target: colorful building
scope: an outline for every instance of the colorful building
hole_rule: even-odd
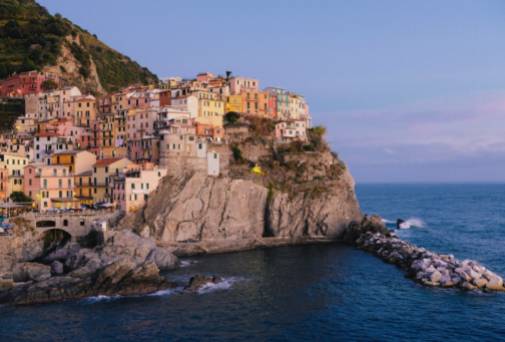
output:
[[[22,97],[29,94],[37,94],[42,92],[42,83],[47,79],[55,79],[52,75],[35,71],[30,71],[12,75],[5,79],[0,81],[0,96],[5,97]]]
[[[143,207],[147,201],[150,194],[156,190],[160,181],[167,173],[166,169],[162,169],[149,164],[142,168],[134,168],[128,170],[114,178],[114,190],[113,199],[118,208],[119,208],[127,213],[135,212]]]
[[[14,192],[23,192],[23,181],[24,167],[28,164],[28,160],[25,155],[14,153],[2,153],[0,156],[0,166],[2,182],[0,182],[0,189],[3,188],[4,198],[7,199]]]
[[[104,159],[98,160],[93,167],[93,197],[94,203],[99,203],[110,202],[112,198],[112,177],[117,176],[123,171],[123,169],[132,163],[128,158],[111,158],[109,159]]]
[[[251,91],[255,92],[259,91],[260,87],[259,82],[257,79],[242,77],[233,77],[229,80],[230,86],[230,94],[233,95],[241,94],[244,91]]]

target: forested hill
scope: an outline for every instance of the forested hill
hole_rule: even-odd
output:
[[[152,83],[157,81],[157,76],[128,57],[114,50],[102,42],[94,35],[58,14],[52,15],[42,6],[32,0],[0,0],[0,79],[4,78],[13,73],[32,70],[38,70],[57,73],[64,84],[79,85],[83,90],[98,93],[115,90],[128,85],[138,83]]]

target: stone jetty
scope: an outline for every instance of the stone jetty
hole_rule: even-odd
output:
[[[407,242],[397,237],[395,233],[386,228],[380,217],[376,216],[366,217],[359,223],[352,223],[348,228],[344,237],[345,241],[353,244],[359,248],[372,253],[385,261],[396,265],[405,271],[408,276],[421,284],[433,287],[456,288],[467,290],[500,291],[505,291],[502,277],[491,271],[476,261],[470,260],[460,260],[451,255],[438,254]]]

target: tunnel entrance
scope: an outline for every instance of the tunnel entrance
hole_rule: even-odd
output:
[[[65,246],[71,239],[71,235],[67,232],[63,230],[59,229],[51,229],[44,232],[43,237],[43,251],[42,256],[39,258],[42,259],[56,250]]]

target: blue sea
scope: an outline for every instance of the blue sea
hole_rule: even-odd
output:
[[[466,341],[505,340],[505,293],[462,292],[457,290],[425,288],[405,278],[400,270],[366,253],[341,244],[331,244],[279,248],[193,258],[185,261],[186,267],[166,275],[181,282],[197,272],[222,276],[225,282],[196,294],[184,294],[177,291],[169,291],[150,296],[131,298],[101,297],[55,304],[20,307],[5,306],[0,308],[0,341],[159,341],[182,340],[281,340],[416,341]],[[458,257],[476,259],[494,271],[505,275],[505,185],[495,184],[378,185],[357,185],[357,191],[363,212],[377,213],[390,220],[398,218],[413,219],[422,223],[398,233],[402,238],[438,252],[451,253]]]

